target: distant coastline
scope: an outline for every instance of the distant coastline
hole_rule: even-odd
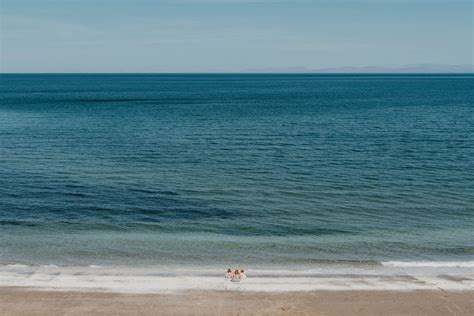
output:
[[[303,73],[326,74],[469,74],[474,72],[474,65],[465,64],[457,65],[427,64],[414,64],[410,65],[405,65],[388,67],[384,66],[376,66],[372,65],[368,66],[350,66],[336,67],[318,68],[314,69],[306,67],[282,68],[271,68],[251,69],[249,71],[271,73],[278,73],[282,72],[287,73]]]
[[[234,72],[0,72],[0,77],[6,75],[165,75],[191,75],[189,76],[198,75],[215,75],[219,76],[232,75],[315,75],[328,76],[335,75],[368,76],[372,75],[387,76],[433,76],[446,75],[450,76],[454,75],[458,76],[469,76],[474,75],[474,71],[458,72],[335,72],[325,72],[309,71],[305,72],[287,71],[262,71]]]

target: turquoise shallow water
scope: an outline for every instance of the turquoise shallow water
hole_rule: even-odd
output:
[[[473,75],[128,75],[2,75],[0,99],[0,263],[79,265],[87,264],[151,265],[222,264],[303,265],[351,260],[372,262],[389,260],[408,261],[469,261],[474,259],[474,102]]]

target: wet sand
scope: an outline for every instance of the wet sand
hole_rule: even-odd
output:
[[[71,292],[39,291],[22,288],[0,288],[0,315],[147,315],[474,315],[474,291],[461,292],[429,291],[396,292],[392,291],[326,291],[275,293],[227,291],[185,291],[167,294],[123,294],[96,292]]]

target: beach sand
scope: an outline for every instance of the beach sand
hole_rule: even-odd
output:
[[[22,288],[0,288],[0,315],[147,315],[474,315],[474,292],[419,291],[405,292],[381,291],[345,291],[341,292],[329,291],[273,293],[260,293],[232,291],[185,291],[167,294],[121,294],[97,292],[70,292],[38,291]]]

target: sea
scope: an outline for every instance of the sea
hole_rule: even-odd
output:
[[[105,288],[123,291],[152,291],[192,288],[227,289],[221,278],[227,268],[247,269],[249,283],[236,286],[242,290],[382,289],[417,289],[421,287],[474,290],[474,74],[116,74],[0,74],[0,286],[33,286],[55,288]]]

